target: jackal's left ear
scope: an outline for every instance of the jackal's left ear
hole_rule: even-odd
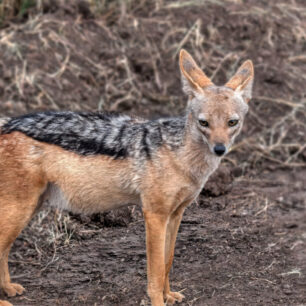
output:
[[[183,89],[187,95],[192,95],[196,92],[201,92],[203,88],[213,85],[211,81],[205,74],[197,65],[190,54],[186,51],[183,48],[180,52],[180,57],[179,61],[181,73],[182,73]]]
[[[249,102],[252,96],[252,89],[254,77],[254,71],[253,64],[251,60],[246,60],[240,67],[234,76],[227,82],[225,86],[231,88],[237,92],[241,94],[241,95],[247,104]]]

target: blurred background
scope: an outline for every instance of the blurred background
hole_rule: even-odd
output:
[[[306,169],[306,2],[302,0],[180,0],[113,0],[0,0],[0,116],[13,116],[40,110],[58,110],[117,111],[151,118],[183,114],[187,99],[182,93],[178,61],[178,54],[181,48],[188,50],[208,76],[218,85],[224,84],[244,60],[251,59],[256,70],[253,97],[243,131],[230,153],[224,160],[219,170],[207,184],[198,201],[187,211],[179,234],[176,261],[174,265],[174,286],[185,291],[187,305],[302,305],[306,299]],[[87,217],[45,209],[38,214],[16,243],[11,258],[12,271],[16,281],[23,283],[28,290],[24,296],[11,300],[17,305],[148,305],[145,289],[145,264],[144,233],[140,209],[134,208]]]

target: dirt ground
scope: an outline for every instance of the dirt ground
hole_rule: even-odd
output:
[[[178,237],[172,275],[172,285],[175,290],[181,290],[185,296],[184,305],[306,305],[306,102],[305,91],[306,69],[306,5],[304,0],[257,1],[253,0],[203,1],[84,1],[44,1],[20,14],[16,12],[1,22],[0,34],[0,116],[12,116],[32,111],[49,109],[92,110],[112,110],[151,117],[181,114],[187,101],[182,92],[178,64],[178,51],[183,47],[191,52],[207,73],[218,84],[224,83],[244,59],[252,58],[255,68],[254,95],[242,134],[218,170],[208,182],[197,201],[186,210]],[[140,209],[136,207],[90,216],[81,216],[53,210],[45,206],[35,217],[15,242],[10,257],[11,276],[14,282],[19,282],[27,289],[24,295],[8,299],[15,305],[150,305],[146,292],[146,266],[144,225]]]

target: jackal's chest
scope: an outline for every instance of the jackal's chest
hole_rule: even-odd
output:
[[[189,195],[187,196],[190,198],[196,199],[199,195],[205,186],[209,178],[215,171],[218,167],[220,162],[220,159],[212,159],[207,164],[207,159],[205,163],[198,162],[198,167],[193,167],[189,169],[188,174],[190,181]]]

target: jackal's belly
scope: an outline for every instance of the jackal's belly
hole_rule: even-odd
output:
[[[80,213],[90,214],[95,213],[111,210],[120,207],[132,204],[140,204],[140,197],[136,194],[129,194],[123,191],[119,192],[115,188],[106,190],[91,190],[83,186],[76,190],[71,189],[67,190],[63,190],[55,184],[49,184],[44,194],[44,200],[47,204],[58,208]]]
[[[140,204],[138,188],[138,177],[133,168],[131,161],[127,159],[119,160],[113,159],[103,155],[81,156],[61,149],[54,146],[45,145],[42,165],[46,178],[49,183],[48,187],[45,193],[45,198],[53,205],[78,212],[89,213],[99,212],[130,204]]]

